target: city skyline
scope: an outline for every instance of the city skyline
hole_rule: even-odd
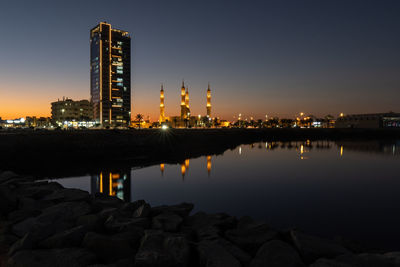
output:
[[[1,36],[8,36],[0,46],[0,117],[7,119],[29,116],[50,116],[52,102],[64,96],[75,100],[90,99],[89,42],[88,31],[101,21],[106,21],[115,27],[128,31],[132,36],[132,120],[138,112],[155,121],[159,118],[159,96],[160,82],[165,86],[165,114],[178,116],[180,107],[179,89],[183,77],[190,90],[190,108],[193,115],[205,115],[206,95],[208,81],[213,89],[213,116],[231,120],[240,113],[248,117],[265,118],[266,113],[270,116],[293,117],[300,112],[319,116],[357,113],[398,112],[400,56],[398,50],[400,39],[397,33],[400,22],[397,16],[400,4],[395,1],[388,1],[381,5],[378,1],[340,1],[320,3],[316,1],[256,2],[246,6],[242,1],[221,1],[196,4],[179,1],[143,3],[117,1],[113,6],[95,5],[90,1],[83,3],[72,1],[68,3],[43,1],[24,3],[26,10],[20,10],[21,1],[3,4],[0,19],[3,25],[13,25],[0,28]],[[36,27],[30,27],[27,22],[35,23]]]

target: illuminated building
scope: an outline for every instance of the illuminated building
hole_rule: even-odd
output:
[[[164,96],[164,91],[163,86],[161,83],[160,98],[160,117],[159,121],[160,123],[165,122],[165,113]]]
[[[341,116],[337,119],[335,124],[335,128],[400,128],[400,113],[378,113],[376,114],[368,114],[346,115]]]
[[[211,93],[210,84],[208,84],[207,95],[207,102],[206,107],[207,113],[207,117],[211,118]]]
[[[90,31],[90,51],[91,49],[90,64],[91,102],[93,103],[94,115],[95,121],[103,126],[129,126],[131,118],[131,80],[130,76],[131,72],[130,62],[131,38],[128,32],[111,28],[110,24],[102,22]]]
[[[190,113],[189,100],[189,95],[188,86],[186,89],[185,101],[186,111],[186,118],[189,118],[190,117]]]
[[[65,98],[67,99],[62,99],[51,103],[51,108],[52,120],[57,123],[62,123],[61,124],[65,121],[91,121],[93,118],[93,109],[91,103],[87,100],[74,101],[71,99]]]

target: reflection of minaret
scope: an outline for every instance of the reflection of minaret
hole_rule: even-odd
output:
[[[164,173],[164,170],[165,164],[163,163],[161,164],[160,165],[160,169],[162,177]]]
[[[211,117],[211,95],[210,84],[208,84],[207,95],[207,107],[206,105],[207,112],[207,116],[210,117]]]
[[[187,118],[186,117],[186,93],[184,83],[184,81],[182,81],[181,94],[181,119]]]
[[[164,93],[163,84],[161,84],[160,97],[160,120],[159,118],[160,123],[164,122],[165,120],[165,114],[164,97]]]
[[[91,193],[93,194],[97,192],[103,193],[111,196],[115,196],[126,201],[130,201],[131,197],[131,187],[130,183],[131,177],[131,172],[130,168],[125,170],[111,171],[103,171],[98,174],[100,175],[91,175]]]
[[[181,167],[182,180],[184,180],[184,179],[186,172],[186,167],[184,162],[183,164],[182,162]]]
[[[189,168],[189,159],[186,159],[185,162],[185,166],[188,171]]]
[[[212,166],[211,157],[212,156],[207,156],[207,166],[208,176],[210,176]]]

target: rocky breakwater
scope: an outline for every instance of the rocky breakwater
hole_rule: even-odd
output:
[[[376,266],[400,266],[400,253],[366,253],[356,247],[346,245],[305,234],[295,230],[279,231],[248,217],[236,218],[223,213],[211,214],[200,212],[190,215],[194,205],[185,203],[177,205],[152,207],[143,200],[125,203],[117,198],[101,194],[91,195],[87,192],[76,189],[67,189],[55,182],[33,182],[31,177],[20,177],[10,172],[2,172],[0,178],[0,266],[24,266],[35,267],[58,266],[62,267],[91,266],[210,266],[249,267],[268,266],[296,267],[305,266],[321,267]]]

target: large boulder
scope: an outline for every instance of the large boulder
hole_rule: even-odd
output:
[[[19,176],[13,172],[9,171],[2,171],[4,172],[0,172],[0,184],[14,178],[16,178]]]
[[[278,240],[273,240],[268,242],[261,246],[257,253],[255,257],[251,262],[250,267],[261,267],[265,266],[272,267],[301,267],[305,266],[301,260],[296,250],[288,244],[282,241]]]
[[[400,266],[400,263],[393,258],[386,256],[388,255],[374,254],[370,254],[364,253],[362,254],[345,254],[338,257],[334,259],[324,259],[326,258],[319,259],[309,266],[311,267],[396,267]]]
[[[149,204],[145,203],[141,205],[133,212],[132,217],[136,218],[140,218],[149,217],[151,212],[151,206]]]
[[[57,233],[46,239],[39,244],[40,247],[47,248],[56,248],[75,247],[79,247],[81,244],[84,237],[87,232],[87,229],[83,226],[76,226],[76,227],[63,231],[64,232]]]
[[[146,267],[144,266],[160,267],[189,266],[190,254],[190,248],[188,242],[184,236],[179,234],[166,233],[158,230],[146,230],[139,249],[135,257],[135,267]]]
[[[168,232],[174,232],[178,231],[179,227],[183,221],[183,219],[178,215],[174,213],[170,212],[164,212],[152,218],[152,228],[155,229],[161,229]]]
[[[96,259],[95,255],[88,251],[84,249],[80,248],[68,248],[64,249],[40,250],[23,250],[16,253],[8,260],[7,267],[22,267],[26,266],[33,267],[55,267],[53,266],[62,267],[81,267],[89,265],[95,263]]]
[[[257,222],[252,220],[250,221],[242,218],[238,223],[238,227],[234,229],[228,230],[225,233],[225,237],[230,241],[235,244],[242,249],[254,255],[260,247],[262,245],[268,241],[278,238],[278,232],[268,226],[264,223]]]
[[[82,245],[97,255],[97,257],[105,262],[111,263],[117,260],[128,258],[133,258],[141,239],[142,233],[128,232],[111,235],[105,235],[99,234],[92,232],[90,232],[85,235]]]
[[[80,225],[83,226],[90,231],[101,231],[103,228],[103,221],[100,217],[99,215],[95,214],[85,214],[87,215],[83,215],[77,218],[76,223],[76,225]]]
[[[10,212],[14,210],[17,206],[17,198],[14,192],[12,192],[10,188],[8,186],[2,185],[0,187],[0,217],[5,216]]]
[[[21,222],[14,225],[12,230],[16,235],[21,237],[30,232],[35,235],[38,239],[40,241],[54,234],[68,229],[72,227],[75,223],[77,218],[84,215],[90,213],[91,209],[90,205],[85,202],[66,202],[56,205],[52,206],[43,210],[43,212],[40,216],[33,218],[29,218]]]
[[[47,200],[60,202],[77,201],[85,201],[89,200],[90,196],[88,192],[78,189],[69,188],[65,188],[56,191],[44,197],[43,200]]]
[[[148,229],[150,226],[150,219],[148,218],[116,218],[115,216],[111,215],[106,221],[103,226],[110,232],[118,233],[119,232],[125,232],[136,231],[140,230],[143,231],[143,229]]]
[[[152,207],[151,210],[151,216],[153,216],[153,217],[165,212],[170,213],[174,213],[180,216],[181,217],[185,217],[189,215],[192,210],[194,206],[192,203],[180,203],[182,204],[167,206],[167,205]]]
[[[25,183],[19,184],[17,189],[16,190],[17,194],[21,197],[27,197],[35,199],[41,199],[48,195],[53,193],[54,192],[60,190],[64,189],[63,188],[59,183],[55,182],[39,182],[37,183],[31,184]]]
[[[199,256],[199,266],[203,267],[210,267],[208,266],[217,267],[223,267],[227,266],[234,267],[240,267],[241,263],[237,259],[221,246],[217,243],[212,241],[207,241],[205,240],[198,243],[197,247],[197,251]]]
[[[338,256],[343,254],[350,253],[350,251],[339,244],[333,241],[313,236],[305,234],[295,230],[292,230],[290,234],[291,234],[292,241],[295,246],[300,253],[304,261],[308,262],[312,262],[319,258],[334,258]]]

